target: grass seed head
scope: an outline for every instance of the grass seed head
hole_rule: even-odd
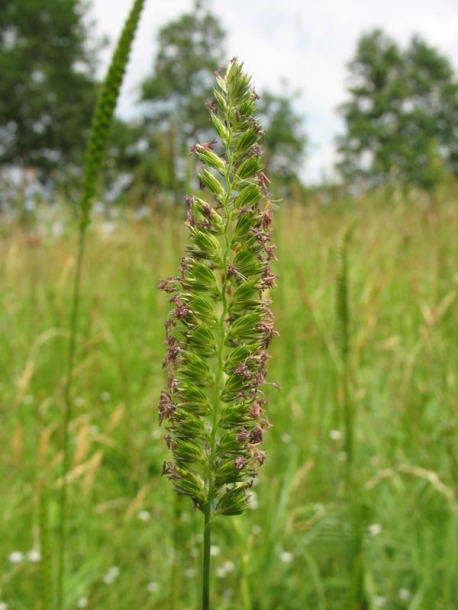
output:
[[[267,198],[269,180],[265,174],[258,142],[263,132],[254,114],[258,97],[240,63],[234,58],[223,74],[218,74],[214,100],[208,104],[211,121],[220,140],[195,145],[192,149],[199,159],[202,167],[198,177],[201,187],[209,196],[186,196],[189,243],[181,263],[179,276],[163,280],[159,286],[170,294],[173,307],[166,322],[166,354],[163,365],[168,374],[168,383],[161,395],[158,407],[160,423],[166,422],[167,434],[165,439],[173,458],[164,463],[163,471],[179,494],[190,496],[197,508],[215,515],[234,515],[242,513],[249,504],[249,489],[267,455],[259,448],[269,423],[265,414],[266,399],[262,390],[266,377],[267,349],[274,336],[273,315],[263,294],[274,286],[277,276],[271,271],[270,262],[274,257],[271,236],[272,215]]]

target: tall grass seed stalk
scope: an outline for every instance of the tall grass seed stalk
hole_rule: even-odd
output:
[[[164,463],[163,472],[172,482],[176,492],[190,497],[196,508],[204,513],[207,526],[218,515],[234,515],[242,513],[249,503],[249,489],[266,457],[260,446],[269,423],[265,414],[266,398],[261,388],[266,378],[267,349],[276,333],[268,299],[263,295],[273,287],[277,277],[270,268],[275,246],[271,244],[272,214],[267,196],[268,179],[264,173],[258,141],[263,132],[254,114],[258,97],[240,63],[234,58],[225,70],[217,73],[213,100],[208,103],[211,121],[220,139],[191,147],[203,166],[199,174],[201,188],[210,194],[205,199],[198,196],[186,197],[189,244],[181,261],[180,276],[164,279],[159,286],[172,296],[173,308],[166,322],[166,353],[164,365],[168,373],[167,387],[161,394],[158,407],[160,423],[167,421],[166,443],[174,458]]]

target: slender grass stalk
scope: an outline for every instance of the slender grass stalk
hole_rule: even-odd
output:
[[[39,491],[39,534],[41,558],[40,567],[40,584],[41,608],[44,610],[52,610],[52,577],[51,554],[49,540],[48,498],[48,495],[45,483],[43,482]]]
[[[181,523],[182,507],[184,499],[183,497],[176,495],[174,503],[173,536],[173,559],[171,575],[170,600],[170,610],[179,610],[179,605],[181,590],[181,576],[182,570],[181,565],[181,555],[180,551],[182,543],[181,530]]]
[[[83,170],[82,193],[78,208],[79,214],[79,224],[77,254],[70,319],[70,336],[67,360],[67,367],[64,391],[64,411],[62,419],[62,449],[63,453],[62,480],[59,502],[59,520],[57,562],[57,585],[56,604],[57,610],[61,610],[64,604],[65,551],[67,534],[67,476],[70,464],[69,424],[72,417],[71,390],[72,390],[80,300],[82,271],[84,255],[86,231],[90,221],[92,203],[97,191],[97,184],[105,152],[112,120],[137,26],[145,0],[135,0],[122,32],[116,48],[106,77],[103,83],[92,121]]]
[[[344,448],[346,456],[347,473],[350,477],[354,456],[354,419],[353,406],[350,396],[349,386],[350,382],[350,321],[348,265],[348,251],[354,225],[352,223],[344,232],[339,241],[337,249],[336,305],[336,314],[338,330],[338,349],[341,360],[341,371],[340,378],[344,423]]]
[[[201,187],[210,191],[211,203],[197,196],[187,198],[190,243],[180,265],[181,276],[164,279],[160,285],[171,297],[174,307],[166,322],[166,354],[164,365],[168,372],[168,383],[158,403],[159,422],[168,421],[166,441],[175,459],[164,463],[163,472],[172,482],[177,493],[191,498],[194,504],[204,515],[202,598],[202,610],[210,609],[210,555],[213,520],[219,515],[240,515],[249,504],[249,487],[266,457],[259,447],[269,423],[264,415],[266,399],[261,389],[266,377],[267,348],[276,333],[273,327],[273,317],[263,293],[274,285],[276,277],[270,269],[274,246],[270,245],[272,214],[266,197],[268,180],[264,173],[258,141],[263,132],[254,114],[257,96],[240,64],[234,58],[223,75],[217,74],[217,87],[214,91],[215,98],[209,105],[211,120],[220,139],[192,147],[203,166],[199,176]]]
[[[339,241],[337,252],[336,313],[338,328],[338,346],[341,359],[340,384],[344,418],[344,448],[346,459],[345,489],[343,499],[350,526],[350,541],[346,549],[347,563],[350,574],[350,579],[348,597],[348,610],[356,609],[367,610],[368,606],[365,590],[364,539],[363,535],[362,491],[353,469],[355,455],[354,438],[355,412],[350,390],[351,376],[350,308],[349,295],[349,269],[348,256],[349,246],[355,223],[351,223],[343,233]]]

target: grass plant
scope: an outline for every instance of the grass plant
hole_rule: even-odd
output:
[[[78,206],[79,222],[75,272],[71,308],[66,378],[64,386],[63,399],[62,434],[62,480],[59,503],[59,525],[57,555],[57,582],[56,605],[57,610],[61,610],[65,605],[64,594],[65,563],[67,536],[66,528],[67,520],[67,479],[70,467],[69,425],[72,418],[72,390],[79,317],[81,282],[87,228],[90,222],[92,204],[97,191],[97,185],[108,140],[110,128],[131,48],[141,13],[145,0],[135,0],[114,52],[108,72],[101,89],[97,105],[94,112],[83,170],[82,193]]]
[[[349,255],[352,344],[352,398],[358,414],[354,421],[354,469],[357,474],[359,499],[364,505],[365,591],[371,608],[454,610],[458,603],[457,511],[458,431],[456,424],[458,352],[456,315],[458,215],[453,191],[443,193],[441,225],[421,201],[397,199],[384,202],[378,194],[347,206],[291,203],[278,210],[274,235],[280,261],[275,269],[281,274],[272,307],[281,339],[272,343],[269,372],[282,386],[280,394],[268,386],[270,429],[265,441],[268,458],[260,472],[261,484],[251,487],[257,499],[244,516],[214,521],[213,594],[222,609],[240,608],[296,610],[346,608],[349,592],[348,566],[342,542],[341,512],[336,491],[345,479],[345,462],[340,461],[344,438],[336,438],[335,399],[339,378],[335,326],[336,242],[357,214]],[[66,604],[72,609],[86,599],[88,608],[149,608],[157,610],[168,608],[174,535],[179,545],[179,608],[200,607],[200,513],[189,506],[180,511],[178,534],[168,486],[161,477],[161,463],[169,457],[156,421],[155,401],[162,388],[163,326],[169,307],[156,285],[180,266],[180,247],[188,238],[181,213],[154,214],[141,220],[121,211],[114,230],[99,213],[94,215],[87,239],[82,322],[75,356],[73,414],[69,428],[71,446],[79,449],[77,461],[72,454],[69,487]],[[0,601],[12,608],[39,609],[40,564],[28,561],[27,553],[36,547],[39,528],[36,483],[45,466],[50,486],[47,504],[50,534],[59,526],[52,485],[60,476],[58,422],[67,343],[63,333],[70,302],[73,244],[64,218],[62,235],[37,226],[35,239],[13,224],[0,240],[0,326],[3,339],[0,350],[0,446],[2,511],[0,545]],[[37,447],[46,434],[48,446],[46,465],[38,464]],[[113,565],[120,573],[108,585],[104,580]],[[437,293],[437,265],[442,271],[442,291]],[[17,564],[9,558],[18,551],[24,558]],[[130,401],[131,426],[125,426]]]
[[[163,470],[179,495],[188,496],[204,515],[202,585],[202,610],[210,609],[211,547],[213,523],[216,517],[242,514],[248,506],[250,495],[249,491],[266,456],[259,448],[269,422],[264,414],[267,401],[262,388],[266,375],[267,348],[276,333],[273,327],[273,317],[263,293],[273,287],[276,276],[270,269],[274,246],[270,245],[272,213],[266,198],[268,180],[264,173],[258,141],[263,130],[253,115],[257,96],[240,64],[234,58],[223,75],[218,75],[214,101],[209,104],[211,120],[221,140],[221,150],[216,153],[217,141],[196,145],[193,149],[201,162],[200,184],[210,192],[210,198],[187,197],[188,212],[187,223],[190,241],[180,265],[181,276],[164,279],[160,285],[165,291],[174,295],[170,300],[175,306],[166,322],[166,354],[164,365],[168,372],[168,382],[159,402],[159,422],[168,421],[166,442],[173,455],[173,462],[165,460]]]

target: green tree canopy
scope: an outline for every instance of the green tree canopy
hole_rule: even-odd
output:
[[[84,18],[85,6],[81,0],[2,0],[0,21],[0,165],[27,165],[49,170],[64,163],[80,161],[96,97],[97,86],[94,75],[96,47],[88,47],[90,28]]]
[[[206,103],[213,99],[214,73],[228,61],[225,51],[226,34],[218,18],[211,13],[206,2],[197,0],[191,13],[183,15],[163,27],[158,34],[159,49],[153,65],[153,74],[141,84],[141,99],[145,115],[145,132],[149,138],[150,146],[157,150],[161,150],[159,132],[169,141],[171,132],[176,134],[174,155],[182,166],[190,145],[211,138],[209,114]],[[294,111],[293,96],[276,96],[267,91],[262,94],[258,109],[266,134],[262,145],[267,148],[268,167],[276,175],[286,180],[296,176],[304,156],[306,140],[302,130],[302,118]],[[168,170],[163,174],[170,176],[170,157],[167,161]],[[170,143],[165,148],[170,153]]]
[[[266,90],[261,95],[258,107],[258,112],[265,132],[264,143],[266,150],[266,157],[268,165],[268,172],[281,177],[286,180],[297,178],[306,152],[307,144],[307,139],[303,126],[303,118],[295,109],[293,105],[294,98],[298,95],[276,95]]]
[[[346,133],[338,139],[338,146],[341,157],[339,168],[343,176],[350,181],[362,179],[369,185],[385,184],[393,179],[432,190],[447,169],[458,174],[458,85],[450,61],[416,35],[404,50],[393,40],[380,30],[375,30],[360,37],[355,55],[348,67],[350,75],[349,101],[341,106],[340,111],[345,121]]]
[[[189,14],[184,14],[161,29],[158,36],[159,50],[154,62],[153,75],[144,81],[141,88],[141,99],[145,104],[146,122],[156,129],[160,123],[168,130],[167,123],[173,122],[178,129],[182,143],[189,144],[195,140],[202,138],[209,129],[209,115],[204,103],[213,96],[214,72],[222,66],[225,56],[224,44],[225,40],[225,32],[219,21],[200,0],[194,4],[194,10]]]

